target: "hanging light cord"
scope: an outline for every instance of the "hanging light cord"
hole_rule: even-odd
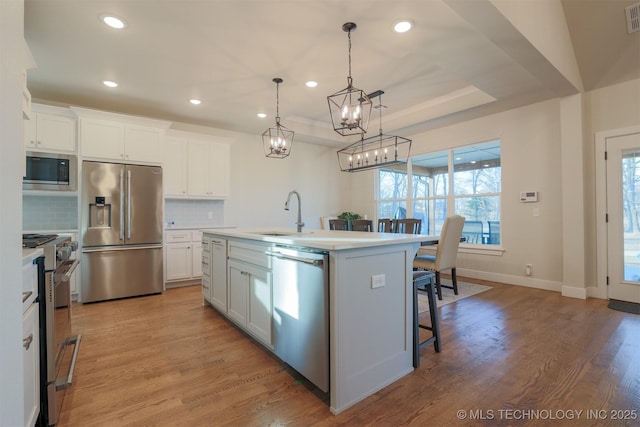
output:
[[[277,94],[276,99],[277,97],[276,119],[276,123],[279,127],[280,123],[279,108],[279,82],[276,82],[277,88],[276,90]]]
[[[352,87],[351,67],[351,30],[349,30],[348,33],[348,87]]]
[[[383,131],[382,128],[382,109],[383,107],[381,99],[382,98],[382,94],[380,94],[379,97],[379,132],[381,136]]]

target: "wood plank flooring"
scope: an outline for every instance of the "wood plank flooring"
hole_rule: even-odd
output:
[[[64,401],[58,426],[366,426],[454,426],[458,425],[507,426],[640,426],[640,316],[609,310],[604,300],[591,299],[586,301],[562,297],[554,292],[460,278],[467,281],[489,285],[491,290],[440,308],[443,351],[437,355],[431,346],[422,350],[420,368],[339,415],[331,414],[324,398],[305,381],[202,302],[200,286],[176,288],[159,295],[83,305],[73,304],[73,332],[83,334],[73,384]]]

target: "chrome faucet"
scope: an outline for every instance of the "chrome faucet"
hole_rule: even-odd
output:
[[[297,232],[300,233],[302,232],[302,228],[305,224],[302,222],[301,215],[301,201],[299,193],[294,190],[289,192],[287,199],[285,203],[285,210],[289,210],[289,205],[291,198],[291,196],[295,194],[297,196],[298,202],[297,223],[296,221],[297,228]]]

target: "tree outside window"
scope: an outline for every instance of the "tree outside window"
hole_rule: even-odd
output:
[[[405,169],[397,170],[383,169],[379,170],[378,193],[378,218],[396,217],[403,215],[422,219],[422,234],[439,234],[445,219],[451,212],[464,216],[466,220],[463,234],[467,243],[482,245],[500,245],[501,156],[500,151],[500,141],[489,141],[444,151],[415,156],[410,159],[410,173]]]

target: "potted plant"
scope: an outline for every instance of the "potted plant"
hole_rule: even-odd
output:
[[[347,211],[345,211],[338,215],[338,219],[345,220],[347,221],[348,225],[347,224],[348,230],[352,230],[352,226],[351,221],[353,220],[362,219],[361,215]]]
[[[360,219],[362,218],[359,214],[350,212],[349,211],[345,211],[338,215],[338,217],[336,218],[349,221],[355,219]]]

